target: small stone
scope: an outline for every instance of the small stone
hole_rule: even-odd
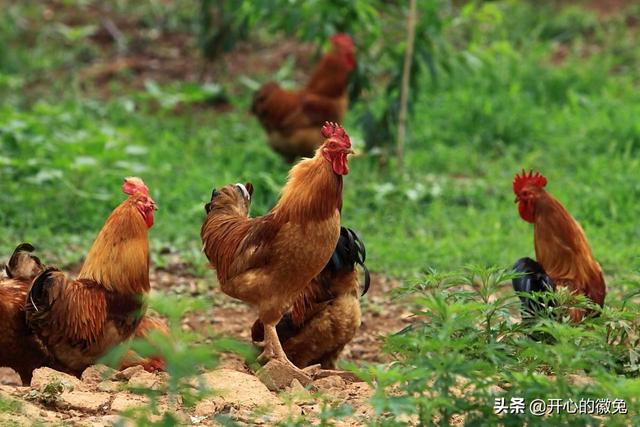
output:
[[[96,387],[98,391],[112,393],[118,391],[120,388],[121,383],[116,382],[108,380],[98,383]]]
[[[34,370],[31,382],[31,387],[40,391],[43,391],[46,386],[52,383],[61,382],[66,391],[83,389],[82,382],[75,377],[46,367],[45,367]]]
[[[12,369],[7,367],[0,367],[0,384],[4,385],[15,386],[22,386],[22,382],[20,377],[18,373]]]
[[[163,384],[161,378],[152,373],[147,372],[143,370],[142,371],[134,373],[131,377],[128,382],[128,386],[132,388],[158,390],[162,388]]]
[[[321,390],[329,390],[335,388],[342,388],[347,384],[340,376],[334,375],[315,380],[313,383],[314,386]]]
[[[291,382],[290,387],[292,392],[295,392],[306,391],[298,379],[294,378]]]
[[[115,370],[105,365],[93,365],[85,369],[81,376],[82,381],[88,384],[97,384],[113,376],[115,372]]]
[[[139,372],[143,372],[144,371],[143,367],[139,365],[135,365],[118,372],[115,373],[112,378],[118,380],[130,380],[132,376]]]
[[[111,405],[111,410],[115,412],[122,412],[128,409],[136,407],[143,407],[149,405],[149,398],[145,396],[137,395],[127,392],[119,393],[114,399]]]
[[[65,392],[60,395],[60,399],[57,405],[87,413],[94,413],[108,409],[109,405],[110,397],[109,393],[93,392],[74,391],[70,392]]]
[[[311,378],[307,375],[299,371],[294,369],[287,364],[275,359],[270,361],[259,370],[255,375],[272,391],[282,390],[290,385],[293,379],[298,379],[302,385],[307,385],[311,383]]]

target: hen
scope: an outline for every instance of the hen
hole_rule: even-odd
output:
[[[537,261],[527,258],[520,259],[514,266],[515,271],[523,275],[513,280],[514,289],[518,292],[530,292],[555,291],[556,286],[567,287],[572,293],[586,296],[597,305],[603,306],[606,293],[606,286],[601,268],[594,258],[582,228],[562,205],[559,201],[544,189],[548,180],[539,173],[527,173],[523,170],[521,175],[516,174],[513,183],[513,189],[521,218],[534,225],[534,244]],[[544,303],[540,298],[521,296],[523,317],[530,317],[537,311],[544,309]],[[579,322],[584,316],[584,310],[570,309],[570,317],[575,322]],[[547,305],[554,304],[552,299]]]
[[[367,292],[370,282],[370,277],[365,265],[366,253],[363,242],[353,230],[342,227],[340,237],[331,259],[319,275],[314,278],[295,303],[292,308],[277,325],[277,331],[285,352],[291,361],[300,368],[319,363],[323,369],[335,369],[338,357],[346,345],[353,339],[359,328],[361,321],[361,313],[359,301],[359,284],[356,263],[364,269],[364,287],[363,296]],[[257,319],[252,328],[252,340],[261,341],[264,335],[263,324]]]
[[[135,331],[146,309],[146,296],[150,289],[149,274],[148,229],[153,225],[155,204],[141,178],[126,178],[122,188],[129,197],[112,212],[93,244],[76,280],[71,280],[62,272],[50,267],[35,278],[29,292],[25,308],[27,324],[34,332],[57,363],[65,370],[77,375],[113,347],[130,337]]]
[[[249,219],[245,209],[238,208],[239,187],[227,186],[218,191],[213,191],[211,202],[206,205],[207,217],[201,228],[203,250],[216,272],[222,291],[231,297],[239,299],[257,307],[259,317],[265,326],[265,338],[262,358],[281,360],[297,370],[286,357],[277,335],[276,327],[282,316],[299,296],[312,279],[320,273],[331,257],[340,234],[340,213],[342,205],[343,176],[348,173],[347,156],[352,152],[349,137],[342,128],[335,124],[327,123],[321,130],[326,139],[313,158],[302,160],[291,169],[287,183],[276,206],[264,216]],[[250,195],[243,192],[247,204]]]
[[[20,376],[23,383],[29,384],[34,369],[44,365],[47,359],[47,355],[37,340],[29,330],[25,321],[25,315],[24,308],[26,296],[32,279],[44,269],[43,265],[38,258],[30,254],[34,249],[33,245],[24,242],[16,248],[5,268],[7,278],[0,279],[0,328],[3,332],[0,336],[0,366],[6,366],[15,370]]]
[[[331,37],[332,49],[316,66],[308,83],[303,89],[296,91],[285,90],[274,82],[270,82],[261,87],[254,95],[251,111],[256,116],[267,133],[269,145],[289,162],[293,162],[298,157],[310,157],[323,142],[323,136],[316,130],[326,121],[341,123],[346,112],[348,103],[347,88],[349,76],[355,66],[355,48],[352,40],[348,35],[339,33]]]

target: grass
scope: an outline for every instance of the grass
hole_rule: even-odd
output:
[[[548,188],[580,222],[608,279],[610,312],[582,328],[558,327],[559,344],[533,348],[505,315],[492,328],[460,341],[476,325],[477,299],[453,292],[436,299],[442,283],[430,290],[412,289],[417,314],[440,318],[439,327],[452,327],[448,336],[426,323],[401,337],[390,338],[388,351],[398,356],[398,370],[369,376],[382,392],[393,384],[407,400],[394,402],[387,393],[378,394],[377,409],[398,415],[418,406],[425,421],[490,404],[489,386],[510,383],[513,393],[568,396],[571,390],[565,376],[584,372],[584,365],[603,365],[590,375],[599,384],[588,392],[599,397],[616,390],[638,390],[637,372],[618,371],[622,359],[609,361],[620,350],[597,338],[616,322],[637,319],[636,303],[622,306],[622,297],[638,290],[639,257],[640,141],[640,50],[632,18],[638,7],[603,18],[576,5],[558,10],[508,0],[463,9],[446,36],[452,40],[450,67],[434,81],[424,82],[410,129],[405,173],[400,177],[392,161],[371,153],[352,158],[345,184],[343,222],[363,234],[371,270],[406,278],[408,284],[425,278],[426,273],[458,271],[465,265],[509,267],[518,257],[533,256],[533,228],[518,217],[511,188],[512,175],[523,167],[541,170],[549,180]],[[289,167],[268,149],[262,129],[247,112],[251,91],[231,75],[219,81],[231,93],[232,110],[221,114],[198,101],[210,95],[211,87],[163,81],[142,89],[128,89],[127,80],[110,83],[107,92],[83,84],[78,72],[101,53],[80,28],[72,31],[49,21],[36,27],[32,23],[45,12],[42,4],[8,6],[0,15],[0,62],[0,253],[7,254],[21,241],[32,241],[47,262],[68,265],[80,260],[111,210],[122,198],[119,188],[123,176],[143,176],[160,208],[150,235],[154,267],[166,265],[170,254],[179,254],[200,275],[207,275],[200,249],[199,230],[211,189],[232,182],[251,181],[255,186],[253,214],[262,214],[275,204]],[[465,365],[471,371],[465,378],[478,385],[477,405],[454,400],[446,410],[449,382]],[[178,2],[180,12],[134,8],[154,25],[174,30],[186,27],[184,3]],[[423,391],[426,377],[443,382],[433,407],[412,398],[413,387]],[[345,124],[357,144],[364,146],[356,120],[362,105],[354,104]],[[461,368],[441,370],[425,364],[424,357]],[[559,376],[553,385],[539,375],[547,367]],[[405,381],[418,367],[424,374],[420,384]],[[575,355],[581,341],[594,348],[594,353]],[[581,362],[574,366],[561,359],[572,356]],[[510,338],[506,344],[497,344],[500,333]],[[243,70],[248,78],[267,79]],[[593,421],[561,419],[564,423]],[[452,311],[439,312],[450,303]],[[127,11],[127,1],[117,6]],[[450,342],[439,349],[430,346]],[[510,372],[498,372],[499,364]]]

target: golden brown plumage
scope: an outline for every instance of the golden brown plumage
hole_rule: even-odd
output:
[[[556,286],[565,286],[574,293],[586,296],[598,305],[603,306],[606,293],[606,286],[601,268],[593,256],[583,229],[562,205],[562,204],[544,189],[547,179],[538,174],[526,174],[523,170],[523,176],[516,175],[514,190],[520,214],[523,219],[534,224],[534,242],[537,261]],[[580,321],[584,315],[583,310],[573,309],[570,314],[573,321]]]
[[[149,289],[148,229],[153,223],[154,202],[149,196],[148,190],[140,178],[127,178],[122,189],[130,196],[112,212],[93,244],[76,280],[71,280],[63,273],[54,268],[48,268],[34,279],[25,308],[27,323],[60,366],[67,371],[78,374],[114,346],[127,339],[133,334],[146,309],[145,299]]]
[[[322,270],[333,253],[340,231],[340,212],[342,201],[342,175],[348,174],[347,155],[351,152],[349,139],[343,129],[335,125],[326,124],[322,131],[327,139],[313,158],[303,160],[293,167],[279,201],[271,211],[262,217],[250,218],[239,208],[238,197],[246,197],[240,186],[228,186],[213,192],[211,202],[206,206],[208,214],[201,230],[204,251],[212,266],[216,270],[221,289],[228,295],[258,307],[259,317],[265,325],[265,358],[275,358],[288,362],[277,337],[275,326],[309,282]]]
[[[295,302],[290,312],[286,314],[276,327],[285,352],[291,361],[300,368],[319,363],[323,369],[334,369],[338,357],[345,345],[351,341],[359,329],[361,314],[359,300],[359,285],[356,264],[360,264],[365,272],[365,293],[369,284],[369,276],[364,263],[366,256],[363,243],[352,230],[342,227],[341,236],[332,257],[323,270],[305,289],[302,294]],[[263,325],[257,319],[252,328],[252,337],[255,342],[263,339]]]
[[[44,365],[47,359],[46,354],[38,341],[28,329],[25,319],[24,307],[27,294],[31,281],[44,268],[38,258],[28,253],[35,249],[29,244],[21,244],[15,250],[6,267],[7,278],[0,278],[0,331],[0,366],[6,366],[12,368],[18,373],[25,384],[29,384],[33,370]]]
[[[348,102],[347,87],[349,76],[355,65],[354,47],[351,38],[344,34],[336,34],[331,39],[333,47],[316,66],[308,83],[303,89],[296,91],[283,90],[276,82],[270,82],[261,87],[253,97],[252,110],[268,134],[268,141],[272,148],[290,162],[299,156],[308,157],[312,156],[316,148],[320,146],[324,140],[318,129],[326,121],[341,123],[346,112]]]

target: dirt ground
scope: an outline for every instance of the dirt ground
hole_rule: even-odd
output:
[[[0,367],[0,425],[32,425],[36,421],[46,425],[101,426],[116,423],[124,412],[131,413],[137,407],[147,407],[150,402],[149,397],[133,393],[129,389],[142,387],[157,391],[159,412],[170,411],[176,415],[181,425],[216,425],[216,417],[229,417],[244,425],[271,425],[277,421],[309,415],[319,414],[325,404],[335,405],[346,404],[352,406],[352,414],[337,424],[347,426],[363,425],[374,413],[367,401],[374,391],[368,384],[343,371],[328,372],[313,368],[307,371],[312,381],[304,386],[280,370],[278,366],[269,366],[257,376],[238,355],[223,355],[221,364],[214,370],[202,373],[200,379],[217,393],[186,409],[179,401],[171,402],[165,392],[167,377],[166,373],[149,373],[136,366],[120,372],[101,366],[89,367],[80,379],[46,368],[36,370],[30,386],[22,386],[14,372]],[[249,306],[221,294],[213,279],[204,279],[184,273],[179,265],[163,270],[152,273],[152,289],[169,297],[187,293],[193,296],[205,294],[212,302],[211,307],[204,312],[182,318],[181,329],[200,331],[209,330],[246,342],[250,342],[250,328],[256,316]],[[405,304],[390,299],[389,292],[398,284],[396,280],[374,273],[369,293],[362,300],[363,317],[360,331],[344,351],[341,360],[379,362],[388,361],[390,357],[381,352],[385,336],[404,327],[411,319]],[[280,390],[270,391],[276,387],[270,378],[280,385]]]

